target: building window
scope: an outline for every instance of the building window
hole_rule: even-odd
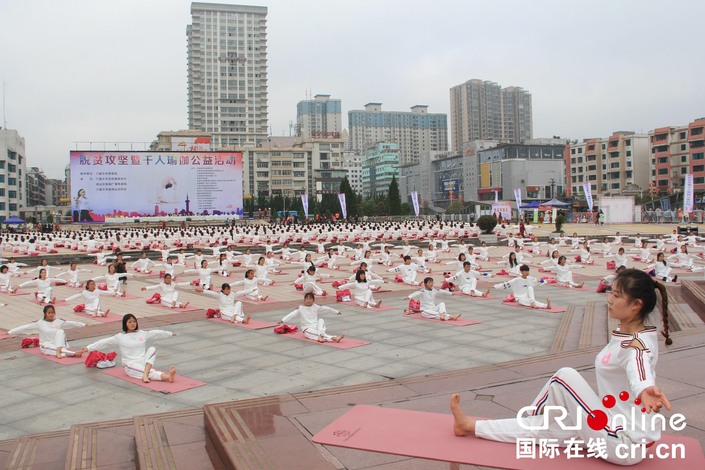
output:
[[[695,178],[694,179],[694,184],[705,184],[705,177],[697,177]]]
[[[9,190],[8,193],[8,197],[11,199],[16,199],[17,197],[17,191],[13,190]]]
[[[9,211],[13,212],[17,211],[17,204],[15,203],[9,203]]]
[[[8,185],[11,186],[16,186],[17,184],[17,179],[13,177],[9,177],[8,180]]]
[[[620,187],[620,183],[613,183],[610,185],[611,189],[619,189]]]
[[[681,163],[687,163],[687,155],[682,155],[681,158]]]
[[[686,174],[688,173],[688,169],[687,167],[683,167],[682,169],[681,167],[681,174]]]
[[[682,140],[686,139],[687,137],[686,132],[682,132],[679,134],[679,138]]]
[[[0,210],[3,210],[3,212],[6,208],[6,203],[4,202],[0,202]]]
[[[697,165],[693,167],[693,172],[698,172],[705,171],[705,166],[703,165]]]
[[[657,171],[658,174],[660,175],[664,175],[668,174],[668,168],[659,168]]]
[[[696,153],[692,154],[692,160],[697,160],[704,159],[705,157],[705,153]]]
[[[613,162],[610,164],[610,168],[619,168],[620,165],[619,162]]]
[[[703,127],[698,127],[700,128],[695,128],[691,129],[691,136],[694,135],[702,135],[703,133]]]
[[[658,186],[661,187],[668,187],[669,185],[669,180],[659,180],[658,182]]]
[[[631,146],[631,139],[626,139],[625,141],[625,145],[627,146]]]

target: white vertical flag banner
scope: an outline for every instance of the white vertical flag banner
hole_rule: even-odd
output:
[[[519,215],[520,218],[521,216],[521,207],[522,203],[521,188],[514,188],[514,193],[515,199],[517,206],[517,211]]]
[[[309,203],[307,194],[301,194],[300,196],[301,198],[303,209],[306,219],[308,219],[309,213]]]
[[[495,195],[495,199],[494,201],[496,205],[499,202],[498,197],[498,192],[500,191],[496,190],[494,191]]]
[[[685,175],[684,190],[684,212],[689,213],[693,212],[693,174],[689,173]]]
[[[414,191],[410,194],[415,215],[418,217],[420,212],[419,208],[418,191]]]
[[[347,219],[347,209],[346,202],[345,193],[340,193],[339,192],[338,197],[340,203],[341,209],[342,214],[344,219]]]
[[[592,212],[593,208],[593,200],[591,192],[591,183],[587,181],[583,181],[583,188],[587,204],[590,212]]]

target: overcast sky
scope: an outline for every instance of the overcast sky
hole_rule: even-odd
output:
[[[702,54],[702,35],[705,4],[702,0],[651,1],[445,0],[263,0],[247,4],[268,6],[269,95],[270,123],[273,135],[289,135],[289,122],[295,120],[296,102],[306,98],[307,90],[341,99],[344,114],[371,101],[383,103],[383,110],[407,111],[413,104],[429,104],[429,112],[449,113],[449,88],[473,78],[495,81],[503,86],[521,86],[532,93],[534,137],[560,136],[574,139],[609,136],[615,130],[648,131],[656,127],[685,124],[705,114],[705,61]],[[186,25],[190,23],[190,1],[180,0],[0,0],[0,80],[5,82],[5,121],[25,138],[29,166],[41,166],[50,177],[60,177],[76,142],[151,142],[160,131],[187,128]]]

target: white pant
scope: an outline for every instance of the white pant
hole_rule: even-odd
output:
[[[477,289],[477,279],[473,278],[465,284],[460,287],[460,291],[464,294],[468,295],[481,296],[484,294]]]
[[[172,303],[174,307],[181,307],[181,303],[177,301],[179,292],[174,292],[172,295],[168,296],[163,296],[161,297],[161,301],[162,305],[169,307],[172,307]]]
[[[322,295],[324,291],[315,283],[313,282],[308,282],[303,285],[303,291],[305,294],[308,293],[312,293],[315,295]]]
[[[318,341],[320,338],[327,342],[333,342],[332,336],[327,334],[326,329],[325,321],[322,319],[318,319],[316,327],[310,327],[303,330],[303,333],[306,338]]]
[[[230,321],[234,316],[237,323],[242,323],[245,317],[243,312],[242,305],[242,301],[237,301],[232,308],[225,309],[221,309],[220,316],[221,314],[221,318]]]
[[[54,342],[45,342],[40,344],[40,352],[45,355],[56,356],[57,348],[62,347],[62,357],[70,356],[74,356],[75,352],[69,349],[66,339],[65,330],[59,329],[56,333]]]
[[[410,285],[415,285],[417,277],[417,272],[414,271],[407,276],[402,278],[403,282]]]
[[[586,381],[575,369],[565,367],[556,372],[545,385],[531,405],[537,407],[535,415],[523,417],[524,423],[538,427],[544,423],[543,410],[545,406],[561,406],[568,412],[563,421],[564,425],[572,427],[577,425],[578,409],[582,410],[581,414],[583,420],[579,430],[565,430],[554,420],[548,419],[548,429],[524,429],[515,418],[492,420],[477,420],[475,433],[477,437],[502,442],[516,442],[518,438],[557,439],[559,445],[572,438],[581,439],[586,443],[591,439],[602,439],[606,442],[607,462],[623,465],[632,465],[642,461],[639,450],[634,458],[617,458],[616,449],[619,444],[631,445],[631,441],[623,431],[613,432],[607,429],[594,430],[586,424],[586,417],[591,410],[604,409],[601,400]]]
[[[522,296],[516,297],[516,301],[522,305],[532,307],[532,303],[535,308],[546,308],[547,304],[539,302],[535,300],[534,291],[533,287],[529,286],[527,289],[527,296]]]
[[[354,299],[357,305],[364,306],[370,307],[370,308],[374,307],[378,304],[373,297],[373,293],[369,288],[361,295],[355,295]]]
[[[421,313],[424,318],[434,319],[438,319],[442,318],[447,321],[450,317],[446,312],[446,307],[444,302],[440,302],[440,303],[436,305],[431,309],[424,309]]]
[[[123,369],[128,376],[141,379],[143,376],[147,363],[151,364],[153,368],[156,358],[156,350],[153,346],[147,349],[144,362],[138,362],[134,361],[123,364]],[[161,380],[162,372],[152,368],[149,373],[149,380]]]
[[[53,287],[49,287],[43,291],[38,291],[36,296],[38,301],[48,304],[50,303],[52,298],[53,298]]]

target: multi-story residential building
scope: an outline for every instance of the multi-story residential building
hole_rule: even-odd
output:
[[[16,130],[0,129],[0,220],[4,220],[12,216],[18,215],[18,211],[26,205],[26,174],[25,139],[19,135]]]
[[[568,188],[571,195],[580,196],[584,195],[583,182],[590,181],[592,194],[610,196],[628,194],[632,194],[639,191],[644,192],[648,190],[651,179],[649,168],[649,141],[648,136],[619,130],[606,139],[594,138],[585,139],[581,142],[567,145],[565,155],[566,174],[568,178]]]
[[[192,24],[187,26],[188,52],[188,107],[189,129],[211,133],[213,150],[236,147],[254,147],[268,136],[267,41],[267,7],[193,2],[191,8]]]
[[[348,112],[349,124],[349,140],[348,149],[362,154],[370,147],[380,142],[394,143],[398,145],[400,164],[404,165],[417,163],[423,151],[447,151],[447,115],[439,113],[428,113],[428,106],[422,105],[413,106],[410,112],[394,112],[382,111],[382,103],[367,103],[364,110],[354,110]]]
[[[346,151],[343,154],[343,168],[347,170],[348,181],[353,191],[358,194],[362,194],[362,166],[363,156],[354,152]]]
[[[180,130],[178,131],[162,131],[157,136],[157,140],[153,141],[150,146],[151,151],[211,151],[211,137],[210,133],[196,130]]]
[[[37,206],[51,205],[52,203],[51,197],[47,197],[47,178],[41,169],[36,167],[32,167],[27,170],[26,179],[26,206],[32,207]]]
[[[705,118],[699,118],[684,126],[658,128],[649,132],[650,157],[650,172],[651,178],[655,183],[654,192],[663,193],[670,193],[684,188],[684,174],[693,173],[693,190],[699,192],[705,191]]]
[[[69,205],[70,199],[68,195],[68,189],[66,181],[58,179],[46,179],[47,203],[53,206]]]
[[[314,138],[341,138],[342,123],[341,104],[341,100],[337,99],[330,99],[330,95],[324,94],[316,94],[313,100],[308,100],[300,101],[297,105],[297,135],[305,139]]]
[[[372,197],[388,193],[391,182],[394,177],[399,181],[399,151],[396,143],[380,142],[368,148],[365,154],[362,164],[362,194],[366,197]]]
[[[273,195],[296,196],[303,194],[313,195],[316,191],[316,170],[332,172],[334,170],[344,171],[343,164],[344,139],[308,139],[271,137],[259,147],[254,149],[244,148],[235,150],[243,152],[243,191],[245,198],[263,196],[268,197]],[[319,174],[320,179],[330,179],[330,175]]]
[[[480,140],[493,140],[508,143],[522,143],[531,138],[533,134],[532,115],[532,103],[530,93],[519,87],[511,87],[503,88],[495,82],[473,79],[450,89],[451,145],[453,151],[460,152],[465,142]]]

